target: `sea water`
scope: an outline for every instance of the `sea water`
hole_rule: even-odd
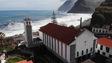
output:
[[[1,32],[5,33],[6,37],[12,36],[18,34],[22,34],[24,31],[24,22],[23,20],[25,16],[26,18],[26,12],[27,12],[29,17],[31,17],[32,21],[32,28],[33,32],[37,31],[41,28],[40,27],[45,25],[49,23],[51,23],[52,20],[51,19],[53,11],[49,10],[12,10],[8,11],[8,10],[6,11],[0,11],[0,32]],[[83,21],[89,18],[91,18],[91,15],[93,14],[87,14],[73,13],[64,13],[56,11],[55,10],[56,17],[56,21],[57,19],[58,24],[62,24],[63,23],[67,25],[68,26],[72,25],[76,26],[79,25],[80,22],[77,20],[81,19],[79,18],[82,17]]]

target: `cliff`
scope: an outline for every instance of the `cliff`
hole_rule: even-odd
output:
[[[93,13],[94,12],[96,7],[100,5],[102,1],[105,1],[103,0],[78,0],[71,9],[71,10],[68,11],[68,13]]]
[[[68,1],[64,1],[66,2],[58,8],[58,11],[67,12],[72,8],[74,4],[77,0],[66,0]]]
[[[91,22],[91,26],[99,26],[100,27],[104,25],[104,24],[108,25],[112,24],[112,0],[107,0],[103,2],[102,2],[100,6],[96,8],[96,9],[92,16]]]

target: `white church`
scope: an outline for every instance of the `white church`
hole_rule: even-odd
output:
[[[112,43],[111,44],[112,40],[112,39],[103,37],[97,39],[97,37],[95,37],[93,33],[86,29],[82,30],[78,29],[73,29],[66,27],[51,23],[48,23],[47,25],[40,27],[39,32],[39,37],[42,41],[43,44],[47,46],[48,49],[52,52],[65,63],[76,63],[78,60],[78,62],[82,62],[82,61],[92,57],[96,52],[104,56],[111,58],[112,56],[112,45],[111,47]],[[30,48],[30,47],[34,47],[37,46],[38,43],[33,41],[32,28],[31,22],[32,24],[31,18],[28,17],[28,14],[26,14],[26,16],[24,20],[24,24],[25,32],[23,33],[24,41],[25,43],[26,41],[26,46]]]
[[[56,55],[62,59],[64,59],[66,63],[73,63],[79,60],[80,61],[86,58],[86,57],[89,58],[91,57],[91,54],[93,54],[95,49],[95,47],[93,47],[95,44],[95,40],[97,39],[94,35],[94,34],[87,30],[80,31],[80,30],[73,29],[66,27],[50,23],[40,28],[39,33],[40,39],[42,39],[43,43],[50,49],[54,52],[55,52]]]

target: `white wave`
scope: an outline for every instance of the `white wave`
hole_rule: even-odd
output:
[[[91,14],[66,14],[68,15],[60,18],[57,18],[57,22],[60,23],[64,23],[68,26],[73,25],[75,26],[79,25],[80,22],[76,20],[80,19],[81,16],[83,19],[83,21],[89,18],[91,18]],[[12,36],[18,34],[22,34],[24,31],[24,27],[23,23],[19,22],[20,23],[11,23],[6,27],[4,29],[0,29],[0,31],[5,33],[6,35],[6,37]],[[33,21],[32,24],[33,33],[35,31],[37,31],[41,28],[40,27],[45,25],[51,22],[51,18],[46,19],[37,21]]]

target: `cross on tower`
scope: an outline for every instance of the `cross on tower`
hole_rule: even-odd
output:
[[[85,45],[86,47],[86,42],[88,41],[85,41]]]

